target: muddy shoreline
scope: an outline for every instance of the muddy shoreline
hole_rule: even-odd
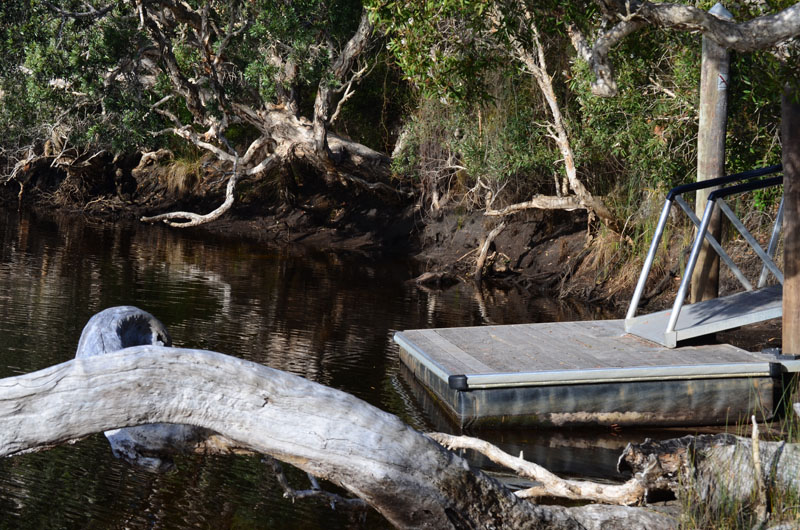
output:
[[[191,228],[173,228],[218,237],[244,239],[294,252],[345,252],[371,257],[394,255],[410,258],[417,266],[423,288],[443,289],[455,282],[471,283],[475,289],[515,289],[541,296],[564,298],[597,307],[609,318],[623,318],[641,264],[621,262],[608,249],[618,244],[612,233],[610,241],[598,241],[597,229],[588,223],[586,212],[529,210],[507,219],[505,228],[489,246],[480,286],[473,282],[477,255],[489,232],[500,223],[497,219],[457,206],[434,211],[421,209],[411,197],[378,195],[337,186],[323,186],[311,181],[294,187],[292,196],[276,200],[270,189],[256,183],[241,187],[233,208],[214,222]],[[111,181],[127,182],[127,186],[101,186],[67,187],[69,180],[43,170],[0,186],[0,203],[6,207],[29,208],[41,215],[78,215],[102,222],[139,222],[141,216],[181,210],[205,214],[220,205],[223,179],[208,175],[199,180],[177,183],[169,179],[169,166],[154,165],[148,169],[129,168]],[[780,319],[720,334],[717,338],[752,350],[780,346]],[[679,279],[674,271],[661,271],[661,287],[642,310],[647,311],[662,309],[671,303]]]

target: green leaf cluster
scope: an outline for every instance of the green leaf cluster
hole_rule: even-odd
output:
[[[458,180],[468,186],[479,178],[506,185],[506,202],[525,200],[530,193],[555,194],[554,177],[563,171],[555,144],[548,136],[549,115],[522,64],[512,58],[510,33],[528,49],[532,48],[521,3],[473,1],[431,3],[383,2],[373,7],[375,18],[383,23],[390,36],[390,47],[406,76],[421,89],[422,103],[409,128],[417,153],[406,152],[395,168],[422,177],[448,175],[454,159],[462,169]],[[527,8],[539,29],[547,62],[575,154],[580,178],[595,194],[604,195],[620,219],[642,216],[642,201],[695,178],[700,72],[700,36],[677,31],[639,31],[626,38],[611,54],[620,91],[616,98],[600,99],[589,91],[593,75],[586,63],[576,57],[565,31],[567,22],[591,30],[595,20],[594,4],[576,1],[564,3],[527,2]],[[726,170],[731,173],[776,162],[779,158],[778,126],[781,87],[800,63],[780,62],[767,51],[732,55]],[[737,20],[753,19],[752,4],[731,7]],[[432,153],[439,153],[439,171],[434,171]],[[791,3],[782,0],[769,8],[775,10]],[[765,207],[773,199],[764,196]]]

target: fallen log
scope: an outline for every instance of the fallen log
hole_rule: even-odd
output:
[[[197,426],[221,434],[235,446],[274,457],[341,486],[367,502],[399,528],[675,528],[675,521],[667,516],[640,508],[594,505],[580,507],[542,506],[517,498],[510,490],[484,473],[470,469],[465,460],[390,415],[350,395],[268,367],[214,352],[153,345],[138,345],[100,356],[81,357],[37,372],[0,380],[0,456],[9,456],[78,439],[96,432],[153,423],[172,423]]]
[[[647,439],[643,444],[629,444],[620,458],[618,468],[622,471],[631,471],[650,492],[668,490],[680,497],[695,498],[712,507],[733,501],[747,503],[754,499],[762,486],[766,488],[768,496],[771,492],[800,492],[800,444],[777,442],[758,441],[758,454],[760,466],[754,465],[754,439],[725,434],[691,436],[659,442]]]

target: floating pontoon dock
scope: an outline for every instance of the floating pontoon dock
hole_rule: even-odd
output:
[[[735,424],[754,414],[765,420],[773,415],[785,374],[800,371],[800,360],[776,354],[754,353],[726,344],[682,346],[681,341],[781,316],[781,273],[772,261],[780,229],[780,212],[767,251],[763,250],[722,200],[732,194],[780,184],[780,178],[752,180],[780,170],[780,165],[682,187],[670,191],[626,319],[620,320],[509,325],[401,331],[395,334],[402,361],[441,405],[445,412],[461,427],[628,425],[645,426]],[[673,309],[652,315],[634,316],[673,202],[679,205],[699,229]],[[745,288],[745,292],[683,307],[689,280],[703,240],[708,240]],[[756,288],[750,283],[707,230],[710,216],[718,205],[765,263]],[[735,184],[712,193],[701,222],[680,195],[703,187]],[[779,284],[765,285],[770,272]]]

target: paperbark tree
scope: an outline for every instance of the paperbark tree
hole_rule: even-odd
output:
[[[618,89],[609,57],[614,46],[633,33],[648,28],[661,28],[679,31],[698,32],[727,49],[744,52],[774,48],[800,35],[800,3],[791,5],[776,13],[770,13],[748,20],[735,22],[718,17],[694,6],[672,3],[658,3],[635,0],[594,0],[600,11],[600,19],[595,24],[596,28],[592,46],[574,24],[570,26],[570,35],[577,51],[590,65],[596,77],[591,89],[596,95],[605,97],[614,96]]]
[[[306,178],[319,178],[328,186],[343,185],[390,195],[398,193],[389,183],[389,157],[332,131],[332,123],[369,69],[375,49],[372,25],[358,0],[317,0],[309,2],[283,2],[231,0],[127,0],[107,3],[35,0],[27,9],[28,18],[39,22],[39,28],[27,31],[26,53],[13,55],[6,73],[15,72],[36,90],[36,97],[53,103],[53,121],[65,124],[66,133],[83,132],[98,149],[112,142],[98,135],[108,133],[121,143],[138,145],[149,141],[136,135],[142,130],[173,142],[175,137],[217,160],[229,180],[224,203],[209,214],[177,213],[146,218],[147,222],[161,220],[175,226],[191,226],[217,218],[234,204],[237,184],[244,179],[303,173]],[[90,115],[96,123],[77,125],[77,114]],[[10,102],[17,94],[7,94],[4,99]]]

